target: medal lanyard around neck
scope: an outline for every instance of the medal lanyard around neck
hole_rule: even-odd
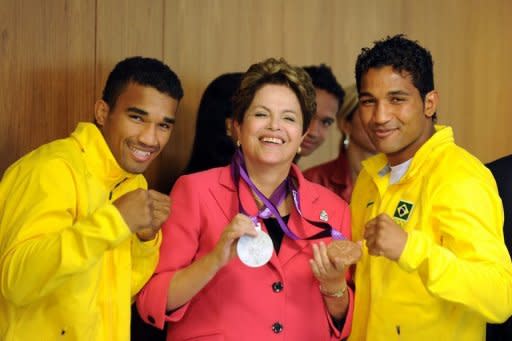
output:
[[[298,213],[308,222],[324,230],[312,236],[304,239],[308,240],[326,237],[330,235],[333,239],[338,240],[346,239],[342,233],[332,228],[328,223],[312,221],[303,216],[300,209],[299,193],[295,185],[289,176],[278,186],[269,199],[254,185],[247,172],[243,158],[242,150],[239,148],[234,154],[231,165],[232,174],[237,190],[239,196],[239,181],[240,177],[244,180],[249,187],[258,197],[262,201],[263,206],[258,212],[257,216],[263,219],[267,219],[273,215],[278,222],[280,227],[287,236],[293,240],[297,240],[301,239],[290,230],[279,213],[277,208],[284,200],[288,192],[291,191],[294,205]],[[257,217],[252,217],[247,213],[243,207],[239,197],[239,206],[240,212],[250,217],[254,224],[257,225]]]

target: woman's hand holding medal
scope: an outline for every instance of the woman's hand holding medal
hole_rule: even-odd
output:
[[[361,248],[359,244],[348,240],[335,240],[327,246],[322,242],[318,244],[313,244],[313,259],[310,260],[311,267],[314,275],[320,283],[321,291],[327,296],[338,296],[334,294],[339,292],[343,293],[346,287],[345,276],[345,272],[347,267],[357,262],[361,256]]]
[[[213,253],[217,260],[217,263],[220,268],[227,264],[236,254],[236,242],[242,235],[247,235],[255,237],[257,236],[257,232],[252,221],[248,216],[238,213],[224,230],[213,251]]]

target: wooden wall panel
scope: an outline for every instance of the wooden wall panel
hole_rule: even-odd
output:
[[[169,160],[166,164],[171,174],[178,174],[188,160],[194,135],[195,116],[200,97],[208,83],[221,73],[246,70],[251,64],[269,57],[285,57],[291,64],[304,65],[326,63],[332,66],[335,73],[344,86],[352,80],[354,59],[362,45],[359,40],[370,41],[377,39],[380,35],[379,27],[386,26],[392,31],[401,31],[401,12],[376,0],[365,6],[355,1],[342,2],[333,0],[325,1],[290,0],[272,1],[220,1],[182,0],[166,2],[166,18],[164,50],[166,61],[175,66],[183,80],[186,94],[181,106],[175,135],[169,152],[166,156]],[[300,161],[301,167],[307,167],[334,157],[338,150],[339,134],[334,126],[331,130],[332,137],[314,154]],[[370,12],[371,29],[354,30],[354,26],[360,25],[356,19]],[[401,1],[393,0],[392,4],[401,4]],[[360,39],[350,41],[355,37]]]
[[[244,71],[253,63],[270,56],[281,56],[283,31],[281,21],[282,15],[282,2],[269,0],[261,1],[256,0],[242,1],[233,0],[222,1],[183,0],[179,1],[172,0],[165,3],[166,14],[164,40],[164,58],[178,73],[183,82],[185,96],[180,106],[174,135],[171,139],[169,149],[164,156],[166,168],[164,172],[173,176],[172,181],[182,171],[189,159],[194,133],[196,113],[202,93],[211,80],[223,73]]]
[[[316,3],[305,0],[298,5],[302,8],[302,16],[295,14],[292,19],[298,24],[306,23],[299,34],[293,37],[298,42],[295,47],[288,52],[293,55],[298,50],[307,51],[307,60],[299,62],[300,65],[325,63],[330,65],[340,84],[345,87],[355,82],[354,75],[355,60],[362,47],[375,40],[384,34],[393,34],[402,30],[402,0],[390,0],[386,3],[377,0],[364,2],[354,1],[324,1]],[[300,160],[299,165],[304,169],[337,157],[341,135],[334,124],[330,129],[328,140],[313,154]],[[299,3],[290,1],[290,3],[298,4]]]
[[[505,60],[510,53],[510,23],[505,21],[505,13],[510,13],[510,3],[504,0],[486,2],[457,0],[428,2],[399,0],[335,1],[280,0],[262,3],[255,1],[170,1],[166,7],[167,22],[165,40],[166,58],[175,62],[184,80],[187,93],[181,109],[182,120],[177,132],[179,137],[171,143],[178,143],[168,156],[173,162],[172,174],[177,174],[187,161],[193,137],[195,113],[202,92],[209,81],[222,72],[244,70],[252,63],[270,56],[283,56],[291,63],[299,65],[317,64],[323,62],[329,64],[344,87],[354,82],[354,62],[362,47],[371,46],[373,41],[402,32],[415,39],[431,50],[435,61],[436,84],[441,94],[440,123],[454,125],[457,141],[484,161],[488,161],[512,151],[512,143],[506,139],[505,122],[509,121],[501,95],[510,89],[509,76],[499,70],[506,66]],[[328,141],[314,154],[300,161],[301,167],[306,168],[334,157],[338,152],[339,132],[333,127]],[[481,111],[488,115],[485,123],[481,122]],[[236,52],[238,58],[229,58]],[[484,92],[487,99],[480,97]]]
[[[512,152],[512,140],[508,137],[512,119],[507,99],[512,90],[512,78],[508,67],[511,48],[512,21],[507,18],[512,11],[512,2],[505,0],[434,0],[429,2],[416,0],[243,0],[154,0],[149,2],[113,0],[90,1],[68,0],[51,0],[44,2],[33,0],[3,0],[0,10],[0,149],[2,157],[0,172],[21,155],[42,143],[68,134],[79,120],[91,120],[94,100],[99,97],[109,70],[122,58],[136,54],[161,58],[175,70],[183,82],[186,95],[180,106],[175,131],[167,148],[147,173],[152,186],[166,191],[188,161],[194,135],[195,117],[200,97],[208,83],[221,73],[246,70],[251,64],[271,56],[284,57],[294,65],[328,63],[343,86],[354,82],[354,62],[361,49],[384,36],[404,32],[430,49],[434,57],[436,84],[441,96],[439,112],[440,123],[453,124],[457,142],[468,149],[485,162]],[[301,160],[300,165],[304,168],[336,157],[340,135],[333,126],[329,141],[315,154]]]
[[[109,73],[117,62],[128,57],[139,55],[163,60],[163,50],[162,46],[163,36],[163,1],[159,0],[149,1],[125,0],[110,0],[108,1],[97,1],[97,30],[96,53],[96,98],[101,98],[103,88]],[[162,156],[159,156],[148,169],[145,174],[148,180],[150,187],[159,189],[166,186],[167,176],[162,171]],[[91,118],[93,107],[91,102]]]
[[[431,50],[434,60],[435,77],[436,87],[439,91],[441,100],[438,115],[440,124],[448,124],[454,126],[456,142],[478,156],[484,163],[512,152],[512,140],[508,136],[511,123],[510,110],[505,101],[512,88],[512,75],[506,63],[512,52],[512,23],[508,18],[512,10],[512,2],[499,0],[490,2],[455,0],[447,1],[437,0],[432,2],[406,2],[405,18],[406,22],[404,31]]]
[[[3,0],[0,11],[0,175],[13,162],[21,156],[39,145],[59,137],[67,136],[84,114],[87,104],[93,100],[94,27],[94,3],[78,1],[53,0],[44,2],[32,1]]]
[[[293,32],[293,34],[285,33],[284,38],[285,45],[284,56],[290,63],[301,66],[314,65],[325,63],[332,67],[332,58],[333,52],[337,47],[335,43],[335,38],[337,29],[334,24],[336,23],[335,17],[331,11],[334,7],[336,1],[325,1],[317,2],[303,0],[299,1],[285,1],[284,19],[284,23],[285,32]],[[301,167],[306,168],[310,165],[319,163],[325,160],[327,155],[335,155],[338,148],[333,142],[337,133],[335,124],[330,129],[330,134],[332,137],[328,140],[313,153],[309,156],[301,159],[299,163]],[[337,70],[333,68],[333,72],[338,75],[341,74]]]

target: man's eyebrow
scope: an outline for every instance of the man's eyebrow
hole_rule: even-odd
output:
[[[164,119],[164,123],[165,122],[169,124],[175,124],[176,119],[173,117],[164,117],[163,121]]]
[[[387,94],[392,96],[394,95],[409,96],[409,93],[405,91],[401,90],[397,90],[395,91],[391,91]]]
[[[402,90],[393,90],[395,91],[390,91],[386,94],[389,96],[399,95],[400,96],[409,96],[410,94],[409,92]],[[371,93],[367,92],[361,92],[359,95],[359,97],[367,96],[372,97],[374,97]]]
[[[371,93],[367,92],[361,92],[360,94],[359,92],[359,97],[366,96],[374,97],[373,96]]]
[[[131,112],[133,112],[141,115],[148,116],[149,114],[149,113],[139,108],[135,107],[128,107],[126,111]]]
[[[149,116],[149,113],[146,111],[136,107],[128,107],[126,111],[129,112],[137,113],[137,114],[145,116]],[[174,117],[167,116],[163,118],[163,121],[168,124],[175,124],[176,119]]]

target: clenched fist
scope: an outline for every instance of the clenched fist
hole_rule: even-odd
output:
[[[405,247],[408,234],[386,214],[380,214],[366,224],[364,235],[369,254],[379,256],[383,256],[392,260],[398,260]]]
[[[147,241],[153,239],[163,223],[167,218],[170,212],[170,201],[169,196],[153,190],[138,189],[127,193],[117,199],[113,203],[119,211],[132,232],[137,234],[140,240]]]

